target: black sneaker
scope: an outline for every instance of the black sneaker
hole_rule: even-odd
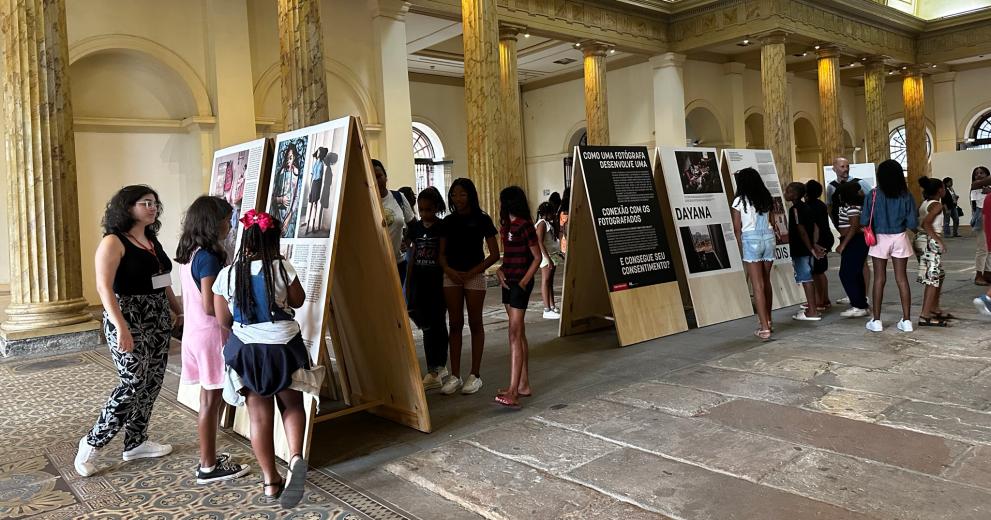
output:
[[[245,475],[250,471],[250,467],[246,464],[237,464],[231,461],[230,456],[219,456],[213,470],[209,472],[204,472],[198,467],[196,473],[196,484],[205,484],[235,479]]]

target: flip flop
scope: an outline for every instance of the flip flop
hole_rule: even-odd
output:
[[[504,389],[498,389],[497,391],[497,395],[504,395],[509,392],[507,388],[502,388]],[[523,398],[527,398],[532,396],[533,395],[529,393],[523,394],[525,393],[519,393],[518,391],[517,396]]]
[[[947,312],[945,313],[934,313],[934,317],[945,320],[956,319],[958,318],[951,313]]]
[[[307,470],[307,462],[298,454],[291,458],[289,466],[289,471],[287,475],[284,489],[280,498],[280,503],[281,507],[286,509],[294,507],[301,501],[303,497]]]
[[[497,403],[510,408],[517,409],[521,407],[519,403],[512,400],[503,395],[498,395],[494,398]]]
[[[766,329],[762,329],[754,332],[754,335],[763,341],[768,341],[771,337],[771,331]]]
[[[920,316],[919,318],[918,325],[921,327],[947,327],[947,322],[943,319],[936,316],[930,317],[924,317]]]

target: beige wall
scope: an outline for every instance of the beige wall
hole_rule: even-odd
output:
[[[445,152],[445,160],[453,160],[452,179],[467,176],[466,121],[464,88],[459,86],[410,81],[410,99],[413,119],[430,127],[439,135]]]

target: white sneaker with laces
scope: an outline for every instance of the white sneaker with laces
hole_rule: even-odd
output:
[[[973,299],[973,304],[978,313],[983,316],[987,317],[991,317],[991,309],[989,309],[987,302],[987,298],[984,294],[983,296]]]
[[[448,376],[444,382],[441,389],[441,393],[445,395],[451,395],[458,391],[462,386],[462,381],[459,377],[455,376]]]
[[[429,390],[441,387],[442,385],[442,381],[439,375],[429,372],[422,378],[422,383],[425,390]]]
[[[561,315],[557,312],[552,309],[548,309],[543,311],[543,318],[546,319],[560,319]]]
[[[868,315],[868,309],[863,309],[852,307],[847,310],[840,313],[841,317],[863,317]]]
[[[896,325],[898,329],[904,332],[913,332],[914,328],[912,322],[909,320],[902,319]]]
[[[155,458],[165,456],[172,452],[173,448],[168,444],[161,444],[147,440],[140,445],[130,450],[123,452],[122,457],[124,461],[128,461],[146,458]]]
[[[464,395],[474,394],[475,393],[482,388],[483,384],[481,378],[477,377],[473,375],[469,375],[461,389],[461,393]]]
[[[437,369],[437,376],[441,382],[449,375],[449,372],[446,366],[442,366]]]
[[[98,455],[100,449],[92,446],[87,442],[87,438],[85,435],[79,442],[77,454],[74,461],[74,466],[76,471],[80,476],[85,477],[92,476],[98,469],[94,463]]]
[[[834,303],[841,304],[849,304],[850,302],[850,298],[848,297],[843,297],[839,299]]]
[[[869,331],[876,332],[881,332],[883,329],[882,323],[880,320],[876,320],[872,319],[867,322],[866,327]]]

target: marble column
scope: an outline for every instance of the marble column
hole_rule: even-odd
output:
[[[908,169],[908,184],[918,202],[920,198],[920,188],[918,184],[918,179],[929,174],[928,154],[927,150],[923,77],[920,67],[913,66],[906,69],[903,81],[903,96],[905,120]]]
[[[731,139],[733,148],[743,149],[747,148],[746,129],[746,105],[744,97],[744,72],[746,68],[745,64],[737,62],[731,62],[723,64],[724,70],[724,77],[726,81],[726,85],[729,89],[731,104],[732,134]]]
[[[323,43],[318,0],[278,0],[278,17],[280,48],[281,91],[285,126],[288,131],[327,121],[329,117],[328,100],[323,53]]]
[[[10,239],[11,301],[6,310],[6,319],[0,326],[3,338],[3,355],[11,354],[11,341],[96,330],[98,325],[86,310],[88,303],[83,297],[73,119],[68,79],[68,59],[64,0],[5,0],[0,5],[0,22],[4,38],[3,110],[8,190],[7,207],[10,218],[7,231]]]
[[[887,73],[883,56],[872,56],[865,61],[865,89],[866,121],[866,146],[867,162],[878,164],[890,158],[885,90]]]
[[[817,51],[818,59],[818,83],[820,106],[822,143],[821,141],[823,164],[831,164],[835,158],[843,155],[843,130],[841,104],[839,94],[840,89],[839,50],[834,46],[823,46]]]
[[[372,0],[372,24],[376,45],[376,76],[379,82],[376,98],[383,125],[379,138],[378,158],[384,162],[389,173],[389,185],[395,189],[402,186],[415,186],[415,175],[411,144],[412,116],[406,45],[406,26],[405,17],[411,4],[405,0]]]
[[[498,215],[499,205],[498,201],[499,191],[504,187],[500,183],[504,153],[503,104],[500,90],[499,35],[496,0],[462,0],[462,12],[465,74],[465,105],[467,117],[467,173],[478,189],[482,208],[491,215]]]
[[[612,47],[610,44],[595,41],[583,42],[581,46],[584,56],[584,90],[588,145],[610,145],[606,81],[606,57]]]
[[[653,72],[653,93],[654,135],[656,146],[670,146],[685,147],[687,138],[686,131],[685,95],[683,78],[684,74],[683,66],[686,59],[685,55],[668,52],[661,55],[651,57],[650,62]]]
[[[931,76],[933,90],[935,134],[935,152],[946,152],[955,151],[958,142],[955,106],[955,80],[956,72],[945,72]]]
[[[793,129],[786,63],[785,38],[783,34],[775,33],[762,38],[761,59],[761,70],[764,122],[764,143],[772,152],[782,186],[793,180]]]
[[[525,27],[511,24],[502,24],[500,28],[499,54],[500,60],[500,81],[502,97],[505,132],[505,171],[503,185],[515,185],[527,190],[527,180],[523,133],[522,110],[518,72],[517,55],[518,36],[525,31]]]

